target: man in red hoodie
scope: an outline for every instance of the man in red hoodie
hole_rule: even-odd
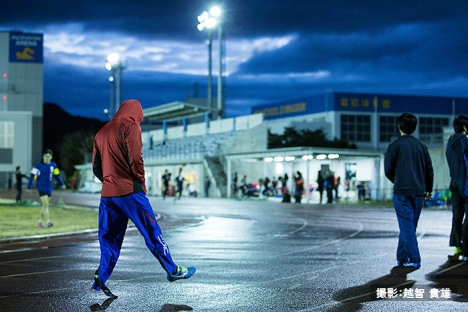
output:
[[[113,119],[108,123],[96,134],[93,149],[93,171],[95,175],[102,183],[102,189],[99,210],[99,238],[101,254],[100,265],[95,274],[92,289],[101,290],[109,297],[116,298],[105,285],[117,262],[129,219],[131,219],[142,235],[150,252],[155,256],[167,274],[167,278],[170,282],[180,279],[186,279],[192,276],[196,270],[193,266],[188,268],[176,265],[172,259],[167,243],[164,241],[161,230],[157,222],[152,208],[146,194],[145,175],[142,154],[142,145],[140,124],[143,119],[143,111],[140,103],[135,100],[128,100],[123,102]]]

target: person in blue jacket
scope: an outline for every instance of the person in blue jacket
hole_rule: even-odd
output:
[[[416,233],[418,222],[422,209],[425,200],[431,200],[434,177],[434,173],[431,159],[426,145],[412,135],[416,129],[417,125],[417,120],[416,116],[410,113],[404,113],[398,117],[398,128],[400,135],[396,140],[389,144],[385,156],[384,162],[385,176],[394,184],[393,197],[393,202],[398,221],[400,231],[397,250],[397,265],[417,269],[421,268],[421,260]]]
[[[53,189],[53,177],[57,180],[64,190],[66,187],[56,163],[51,161],[54,153],[49,149],[46,149],[43,154],[43,160],[35,164],[31,171],[28,183],[27,189],[30,190],[34,181],[36,181],[36,184],[42,205],[40,214],[41,216],[39,223],[37,225],[40,227],[52,227],[53,225],[49,216],[49,204]]]

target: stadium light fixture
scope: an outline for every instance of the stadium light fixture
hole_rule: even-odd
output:
[[[110,98],[110,103],[109,116],[111,119],[117,111],[120,105],[121,97],[121,76],[123,68],[120,55],[117,53],[112,53],[107,56],[107,61],[105,66],[106,70],[111,71],[111,76],[109,77],[109,81],[111,85]]]
[[[222,11],[219,6],[213,6],[209,11],[205,11],[197,17],[199,23],[196,28],[200,31],[208,30],[209,39],[207,40],[209,58],[208,65],[208,105],[211,110],[216,112],[216,116],[219,120],[223,114],[223,84],[222,80],[223,64],[223,46],[222,42],[223,38],[221,21]],[[217,93],[217,109],[212,109],[213,104],[212,101],[212,31],[210,30],[217,28],[218,32],[219,54],[219,67]]]

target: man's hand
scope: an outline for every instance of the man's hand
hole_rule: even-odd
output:
[[[425,200],[427,201],[432,199],[432,192],[426,192],[425,195]]]

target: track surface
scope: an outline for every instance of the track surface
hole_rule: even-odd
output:
[[[172,199],[151,198],[154,210],[161,215],[159,222],[177,264],[197,266],[197,272],[191,279],[172,283],[166,281],[164,272],[146,248],[143,240],[136,229],[129,229],[117,267],[107,285],[119,298],[115,300],[107,299],[103,293],[90,290],[92,276],[99,262],[99,247],[96,233],[0,244],[0,311],[180,311],[192,309],[196,311],[423,311],[468,311],[468,264],[447,261],[451,214],[449,210],[423,210],[418,230],[423,267],[418,271],[396,276],[390,272],[394,265],[398,233],[397,221],[393,209],[364,206],[285,204],[270,201],[224,200],[185,198],[175,203]],[[97,206],[100,198],[94,195],[60,193],[66,203],[75,203]],[[377,299],[377,295],[387,297],[390,289],[395,290],[396,298]]]

